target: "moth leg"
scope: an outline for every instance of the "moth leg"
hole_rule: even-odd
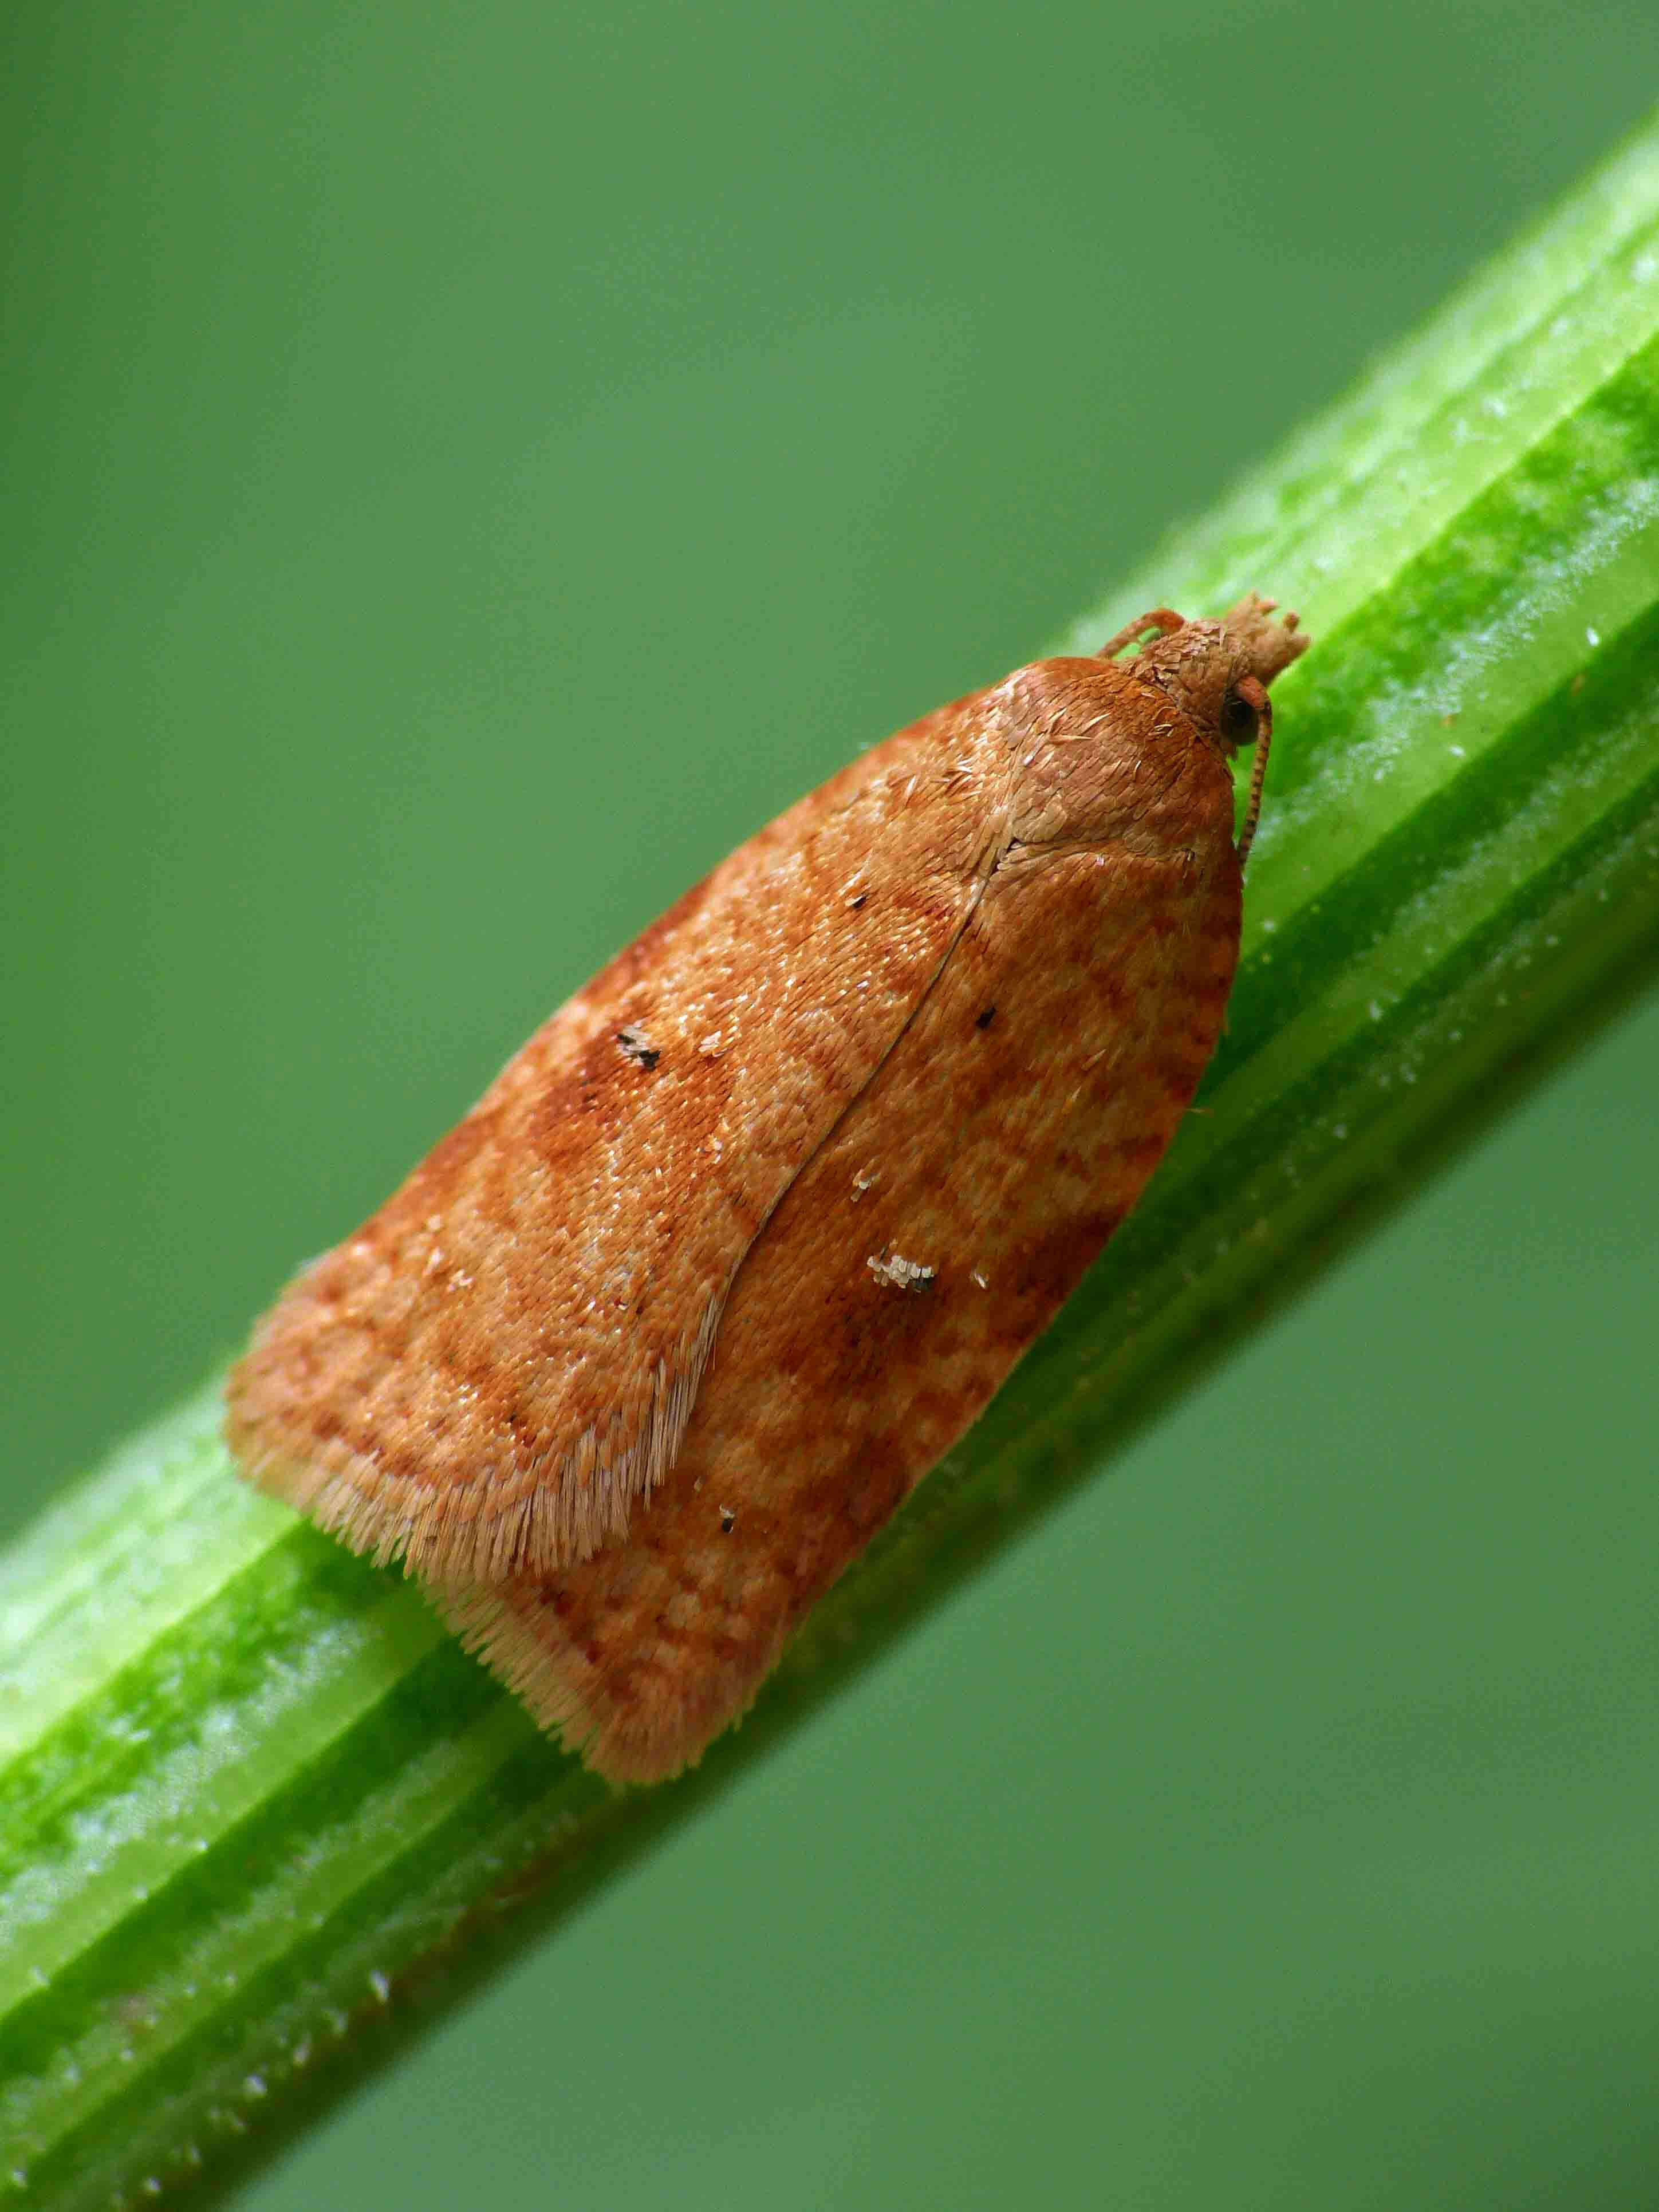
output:
[[[1104,659],[1112,659],[1149,630],[1154,629],[1162,635],[1169,635],[1186,627],[1186,618],[1167,607],[1159,607],[1142,615],[1122,629],[1100,647],[1097,657]]]

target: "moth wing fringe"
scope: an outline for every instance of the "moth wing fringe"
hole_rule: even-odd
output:
[[[508,1504],[490,1499],[497,1483],[493,1473],[465,1487],[392,1474],[337,1437],[319,1444],[266,1443],[258,1420],[245,1421],[233,1410],[229,1438],[246,1474],[258,1488],[307,1515],[316,1524],[381,1568],[401,1561],[406,1571],[434,1584],[498,1583],[520,1575],[550,1574],[626,1538],[635,1508],[643,1509],[674,1462],[707,1367],[726,1301],[723,1287],[671,1361],[659,1361],[650,1375],[645,1412],[631,1442],[611,1460],[603,1456],[600,1422],[589,1425],[549,1474],[534,1467],[512,1473],[533,1478],[525,1495]]]
[[[539,1729],[556,1735],[564,1751],[589,1763],[600,1729],[600,1721],[574,1685],[563,1678],[553,1657],[516,1610],[495,1590],[477,1585],[466,1588],[433,1588],[427,1593],[467,1650],[480,1659],[526,1706]]]

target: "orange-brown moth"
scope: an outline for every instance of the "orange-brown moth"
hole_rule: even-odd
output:
[[[926,717],[863,756],[742,846],[552,1016],[377,1214],[289,1285],[231,1377],[228,1433],[248,1476],[380,1563],[400,1559],[536,1716],[608,1778],[647,1782],[676,1773],[749,1705],[795,1626],[982,1408],[1136,1201],[1187,1107],[1218,1036],[1238,956],[1243,861],[1254,833],[1272,723],[1267,687],[1307,641],[1253,594],[1217,623],[1154,610],[1091,656],[1048,659]],[[1236,838],[1231,760],[1245,742],[1255,746],[1246,817]]]

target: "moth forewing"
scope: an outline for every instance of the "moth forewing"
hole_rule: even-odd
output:
[[[230,1386],[230,1436],[250,1475],[377,1559],[402,1558],[537,1717],[613,1779],[657,1780],[689,1764],[751,1700],[795,1625],[974,1419],[1133,1205],[1184,1112],[1219,1034],[1237,957],[1242,887],[1231,761],[1241,743],[1267,740],[1266,687],[1306,641],[1253,597],[1217,624],[1157,611],[1096,656],[1040,661],[899,732],[757,834],[567,1003],[365,1228],[301,1276],[258,1330]],[[1126,660],[1111,655],[1150,629],[1156,638]]]

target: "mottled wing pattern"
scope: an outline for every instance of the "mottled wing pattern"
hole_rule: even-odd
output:
[[[434,1582],[490,1581],[516,1571],[550,1572],[621,1536],[674,1461],[738,1267],[788,1187],[890,1051],[969,920],[1006,838],[1014,768],[1006,727],[980,700],[941,709],[872,750],[750,841],[618,956],[532,1037],[477,1105],[357,1233],[304,1271],[260,1327],[229,1388],[229,1438],[253,1479],[380,1561],[398,1558]]]
[[[674,1465],[627,1543],[558,1572],[454,1595],[445,1609],[542,1720],[614,1778],[653,1781],[684,1766],[755,1695],[793,1627],[978,1413],[1137,1200],[1186,1108],[1219,1034],[1237,959],[1241,907],[1230,776],[1217,754],[1189,738],[1160,754],[1121,748],[1103,781],[1080,750],[1042,764],[1040,805],[1024,823],[904,1036],[805,1166],[748,1253],[726,1305],[715,1356]],[[1122,678],[1097,664],[1053,663],[1024,672],[1026,726],[1091,738]]]

